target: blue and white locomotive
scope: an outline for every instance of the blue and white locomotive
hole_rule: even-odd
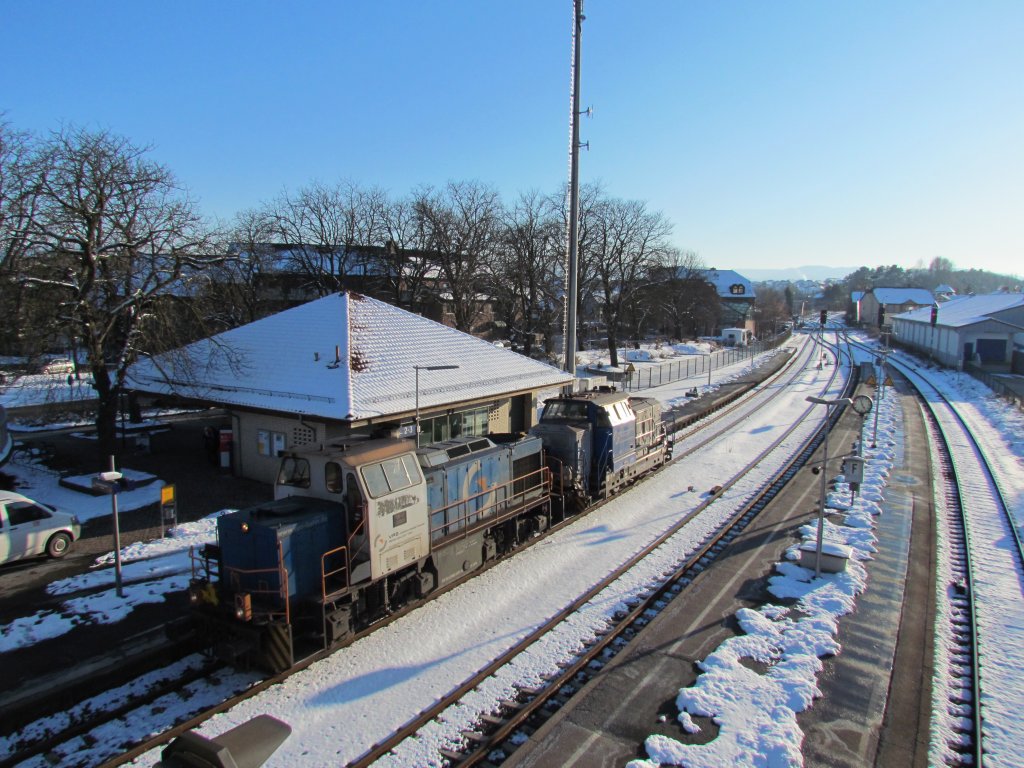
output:
[[[557,477],[566,489],[565,495],[586,506],[590,501],[612,495],[641,476],[670,460],[672,445],[662,424],[660,403],[652,398],[632,397],[609,388],[599,390],[547,400],[539,424],[531,429],[531,433],[541,437]]]
[[[197,623],[222,657],[274,671],[285,670],[304,658],[336,646],[398,607],[460,580],[593,499],[607,496],[670,458],[671,444],[665,437],[657,401],[605,391],[549,400],[538,425],[527,435],[464,437],[417,449],[411,441],[392,439],[357,439],[316,449],[287,452],[283,457],[272,502],[218,517],[218,544],[205,547],[196,557],[190,593]]]

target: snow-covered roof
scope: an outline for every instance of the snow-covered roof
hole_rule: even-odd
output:
[[[711,268],[703,271],[704,278],[715,287],[718,294],[721,298],[755,298],[755,290],[751,281],[733,270],[719,270]],[[738,289],[741,285],[742,290]]]
[[[913,288],[875,288],[871,290],[878,303],[888,305],[896,305],[908,303],[914,303],[924,305],[933,305],[935,300],[931,292],[925,289]]]
[[[546,363],[538,362],[420,316],[359,294],[341,292],[222,333],[133,367],[129,375],[131,386],[146,392],[202,399],[228,405],[351,421],[412,412],[416,401],[415,366],[419,366],[419,403],[421,408],[498,396],[568,383],[572,376]],[[426,371],[422,366],[457,365],[455,369]]]
[[[955,294],[956,290],[951,286],[947,284],[941,284],[935,288],[934,293],[939,294]]]
[[[937,324],[948,327],[962,327],[989,320],[994,313],[1013,308],[1024,306],[1024,293],[993,293],[984,295],[956,297],[940,304],[937,317]],[[923,322],[930,322],[931,307],[922,307],[895,316],[902,319]]]
[[[852,303],[858,303],[863,297],[865,293],[864,291],[852,291],[851,294],[851,299]]]

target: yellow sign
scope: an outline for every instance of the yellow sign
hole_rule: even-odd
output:
[[[877,385],[877,381],[875,377],[871,376],[867,381],[867,385],[870,386],[875,386]]]
[[[170,485],[166,485],[161,488],[161,492],[160,501],[161,505],[173,503],[175,499],[175,485],[171,484]]]
[[[891,387],[894,386],[893,379],[892,381],[891,377],[887,377],[885,381],[885,386]]]

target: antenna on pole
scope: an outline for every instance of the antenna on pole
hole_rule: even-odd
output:
[[[564,340],[565,354],[564,369],[575,376],[575,357],[577,342],[578,245],[579,193],[579,157],[580,75],[581,38],[583,15],[583,0],[573,0],[574,13],[573,26],[573,59],[572,63],[570,167],[568,240],[566,278],[566,307]],[[591,114],[592,110],[588,108],[587,113]]]

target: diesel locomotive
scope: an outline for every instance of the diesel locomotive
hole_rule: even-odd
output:
[[[334,647],[399,607],[448,585],[515,549],[519,544],[669,460],[671,453],[656,401],[606,390],[550,399],[531,434],[461,437],[417,449],[413,441],[394,439],[354,439],[309,450],[288,451],[282,457],[273,501],[218,517],[218,541],[193,554],[193,576],[190,588],[195,624],[219,656],[232,662],[280,672],[309,656]]]

